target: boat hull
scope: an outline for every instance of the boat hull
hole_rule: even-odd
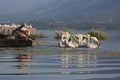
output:
[[[19,39],[21,40],[17,39],[19,40],[13,39],[0,39],[0,47],[31,47],[32,45],[32,41],[28,40],[23,40]]]

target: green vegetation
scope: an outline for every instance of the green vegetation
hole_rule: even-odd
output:
[[[61,39],[61,35],[59,31],[56,31],[55,38],[56,39]],[[73,32],[69,29],[65,27],[60,31],[69,32],[71,35],[72,33]]]
[[[57,40],[61,39],[61,34],[58,32],[56,32],[55,37],[55,39],[59,39]]]
[[[40,34],[32,34],[31,36],[35,38],[46,38],[48,36],[46,36],[42,33],[38,33]]]
[[[65,27],[61,30],[65,32],[70,32],[68,33],[73,34],[71,30]]]
[[[103,32],[99,30],[93,29],[87,34],[91,34],[89,35],[92,36],[97,37],[98,40],[107,40],[108,38],[108,36]]]
[[[108,36],[103,32],[99,30],[93,29],[87,34],[90,34],[90,36],[95,37],[99,40],[107,40],[108,38]],[[57,31],[55,35],[55,39],[61,39],[61,35],[59,31]],[[72,34],[70,30],[66,28],[61,31],[70,32]]]

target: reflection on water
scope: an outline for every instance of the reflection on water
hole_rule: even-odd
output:
[[[33,57],[29,54],[20,54],[14,55],[10,54],[12,55],[4,55],[0,56],[0,63],[1,61],[0,66],[1,64],[0,70],[3,69],[5,70],[1,70],[5,72],[0,72],[0,75],[30,75],[30,73],[25,71],[25,70],[30,69],[30,64],[33,60]],[[11,72],[8,72],[9,71]]]
[[[107,41],[101,42],[101,46],[100,46],[99,50],[92,50],[94,51],[83,49],[70,49],[64,50],[58,47],[57,45],[58,44],[43,45],[39,46],[33,45],[33,47],[21,48],[0,48],[0,80],[120,80],[120,54],[119,49],[120,51],[120,44],[119,46],[120,40],[120,36],[118,31],[118,33],[114,32],[115,33],[112,32],[108,33],[110,35],[110,39]],[[54,39],[53,32],[54,31],[49,32],[47,31],[45,32],[48,36],[50,36],[45,39],[40,39],[39,41],[49,42],[53,42],[54,40],[56,43],[58,42]],[[115,52],[110,52],[113,51]]]
[[[68,67],[70,66],[66,64],[68,64],[74,62],[72,63],[77,63],[78,65],[78,67],[91,67],[91,65],[94,66],[96,66],[97,58],[97,56],[95,55],[89,55],[91,54],[84,55],[82,54],[76,55],[62,54],[61,56],[61,60],[64,65],[65,63]]]
[[[95,68],[97,64],[97,57],[98,56],[94,55],[86,54],[88,55],[84,54],[71,55],[69,54],[62,54],[61,57],[62,68]],[[76,74],[80,73],[78,74],[90,73],[90,71],[78,71],[74,72],[62,72],[62,74],[75,74],[78,73]]]
[[[32,60],[33,59],[31,55],[29,54],[21,54],[17,55],[18,62],[21,62],[21,64],[17,66],[21,69],[26,69],[30,68],[30,65],[29,64]]]
[[[24,53],[18,54],[0,54],[0,79],[9,80],[16,80],[16,79],[15,76],[20,77],[17,80],[20,80],[24,78],[29,78],[29,80],[37,79],[46,80],[119,80],[120,78],[120,57],[118,56],[110,56],[102,57],[98,55],[95,53],[86,53],[82,52],[84,53],[73,53],[75,54],[69,53],[64,53],[47,55],[29,54],[22,54]]]

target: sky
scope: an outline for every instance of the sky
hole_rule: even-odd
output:
[[[118,9],[118,10],[120,9],[116,8],[117,6],[120,7],[118,5],[120,1],[120,0],[115,0],[117,1],[111,0],[81,0],[82,1],[78,0],[74,0],[72,1],[75,3],[78,5],[71,5],[72,2],[71,3],[69,2],[73,0],[1,0],[0,1],[0,15],[9,14],[14,14],[18,13],[17,14],[33,12],[35,13],[37,12],[39,13],[43,11],[44,12],[49,11],[50,9],[52,10],[53,8],[53,11],[56,6],[56,9],[60,9],[62,12],[62,6],[61,8],[62,4],[64,6],[68,6],[68,7],[72,6],[74,8],[75,6],[75,8],[80,10],[81,9],[86,9],[87,11],[87,7],[91,6],[90,9],[93,10],[91,9],[95,10],[97,8],[93,8],[96,7],[96,3],[99,10],[99,8],[101,9],[103,7],[104,10],[106,6],[111,7],[111,9]],[[115,5],[117,3],[118,1],[118,3],[115,7],[112,3],[113,1]],[[103,5],[101,7],[101,4],[100,5],[97,3],[102,3],[103,3]],[[63,8],[63,12],[65,10],[70,10],[68,9]],[[77,4],[78,1],[79,2],[81,3],[79,4]],[[102,2],[108,2],[106,3],[104,5],[104,3]],[[109,3],[108,1],[109,1],[111,2]],[[55,6],[54,4],[55,2]],[[82,4],[84,5],[81,5]],[[111,5],[113,6],[110,6]]]
[[[40,4],[44,1],[48,1],[46,0],[0,0],[0,14],[5,14],[16,13],[20,13],[22,10],[22,12],[26,12],[30,10],[34,9],[38,6],[35,6],[39,4],[38,3]]]
[[[60,0],[0,0],[0,14],[9,14],[13,13],[11,14],[15,13],[19,13],[23,12],[21,13],[31,11],[38,8],[39,7],[44,6],[42,5],[46,5],[53,2],[58,1]]]

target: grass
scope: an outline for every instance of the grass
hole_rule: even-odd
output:
[[[55,35],[55,39],[59,39],[57,40],[61,39],[61,35],[58,30]],[[72,34],[72,31],[69,29],[65,27],[66,28],[64,28],[60,31],[66,32],[70,32],[68,33]]]
[[[87,33],[91,35],[89,36],[95,37],[99,40],[107,40],[108,38],[107,34],[106,34],[103,32],[99,30],[93,29],[91,30],[89,30],[91,31]],[[61,35],[58,30],[55,35],[55,39],[61,39]],[[71,34],[73,33],[69,30],[70,29],[65,28],[61,31],[68,32]]]
[[[103,32],[99,30],[93,29],[87,34],[91,34],[89,35],[95,37],[99,40],[107,40],[108,38],[108,36]]]
[[[61,34],[58,32],[56,32],[55,37],[55,39],[59,39],[57,40],[61,39]]]
[[[35,38],[46,38],[48,36],[46,36],[42,33],[38,33],[40,34],[34,34],[30,35],[33,36]]]

